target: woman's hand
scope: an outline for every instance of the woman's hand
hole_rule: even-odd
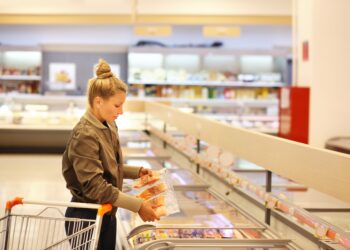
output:
[[[146,201],[144,201],[141,205],[141,206],[138,212],[139,215],[144,222],[151,221],[159,220],[159,218],[156,214],[151,205]]]
[[[152,174],[152,170],[144,168],[145,167],[141,167],[140,171],[139,172],[139,177],[141,177],[147,175],[152,176],[153,172]]]

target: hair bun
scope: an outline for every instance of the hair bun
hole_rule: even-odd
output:
[[[102,79],[108,78],[113,76],[113,72],[112,74],[110,66],[104,59],[100,59],[96,69],[96,72],[97,78]]]

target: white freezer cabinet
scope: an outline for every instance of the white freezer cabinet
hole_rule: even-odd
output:
[[[214,249],[231,249],[235,248],[246,249],[246,248],[253,249],[265,248],[272,249],[298,249],[291,240],[285,239],[281,239],[264,225],[253,218],[246,213],[235,206],[224,201],[216,197],[208,191],[176,191],[176,195],[180,208],[180,212],[166,217],[162,217],[161,220],[151,225],[143,223],[137,214],[122,209],[118,211],[118,244],[122,245],[125,249],[178,249],[191,248]]]

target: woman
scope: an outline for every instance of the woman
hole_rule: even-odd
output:
[[[105,60],[100,60],[96,72],[97,77],[90,79],[87,93],[89,106],[87,111],[74,128],[63,155],[62,166],[63,175],[67,183],[67,187],[72,194],[72,201],[102,204],[110,203],[114,208],[110,214],[105,215],[102,224],[99,245],[99,250],[115,249],[116,239],[116,222],[115,213],[118,207],[127,209],[138,213],[143,221],[153,221],[159,219],[152,208],[152,207],[142,200],[122,192],[123,178],[128,178],[135,179],[148,174],[153,174],[150,170],[138,167],[124,166],[119,141],[117,127],[114,122],[123,112],[123,105],[126,99],[127,85],[112,74],[109,64]],[[66,217],[92,219],[96,219],[96,211],[88,209],[67,208]],[[73,233],[66,223],[66,231],[68,235]]]

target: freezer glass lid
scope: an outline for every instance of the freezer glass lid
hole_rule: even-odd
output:
[[[187,185],[206,185],[204,182],[193,173],[191,171],[184,169],[169,169],[169,170],[173,183],[174,186]]]
[[[170,157],[168,153],[167,153],[163,150],[159,148],[153,147],[155,148],[122,148],[122,150],[124,157],[165,157]]]
[[[180,212],[164,218],[158,222],[158,227],[165,227],[181,225],[181,227],[189,227],[226,228],[248,228],[257,227],[257,224],[239,211],[238,209],[223,201],[218,199],[208,192],[206,191],[177,191],[176,193],[179,205],[180,205]]]
[[[194,173],[187,169],[181,169],[175,164],[169,161],[160,162],[160,161],[149,159],[151,160],[137,159],[129,159],[131,160],[126,160],[126,164],[133,166],[140,166],[157,171],[162,169],[166,167],[171,177],[172,183],[175,188],[190,186],[199,186],[205,188],[209,186]],[[123,187],[123,192],[130,192],[132,189],[133,180],[124,179],[124,184],[125,190]]]
[[[262,227],[246,216],[236,208],[225,202],[218,199],[206,191],[176,191],[176,194],[180,208],[180,212],[166,217],[162,217],[161,220],[155,223],[156,228],[196,228],[201,229],[206,228],[215,229],[213,228],[223,229],[246,228],[260,228]],[[138,215],[123,209],[120,209],[119,213],[121,220],[126,221],[128,225],[126,227],[130,230],[143,224],[144,224]]]
[[[143,223],[137,214],[121,209],[119,212],[120,219],[130,244],[134,246],[150,241],[161,239],[252,239],[257,240],[269,237],[265,232],[265,228],[260,225],[249,218],[233,206],[223,201],[218,199],[206,191],[176,191],[177,198],[180,206],[180,212],[163,218],[155,223]]]
[[[140,131],[130,131],[120,130],[119,133],[119,137],[120,141],[124,143],[124,142],[131,141],[136,141],[140,142],[141,141],[145,142],[149,141],[149,137],[144,132]]]

